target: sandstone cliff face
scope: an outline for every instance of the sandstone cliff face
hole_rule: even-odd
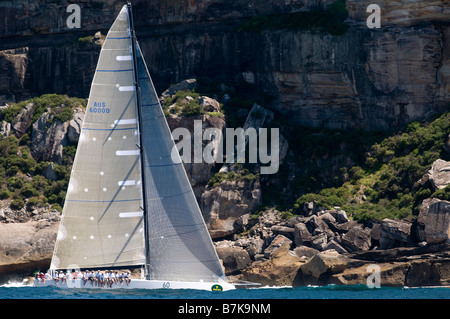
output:
[[[11,224],[0,223],[0,274],[0,282],[6,282],[9,278],[14,279],[19,279],[30,274],[30,270],[48,267],[52,254],[59,223],[41,219],[42,220],[25,223],[9,223]]]
[[[15,102],[27,99],[45,93],[58,93],[67,94],[71,96],[88,97],[90,86],[97,62],[101,47],[100,34],[95,37],[94,32],[85,41],[79,40],[78,36],[72,34],[59,38],[53,38],[49,35],[42,41],[17,38],[17,42],[11,45],[24,45],[13,49],[1,50],[2,45],[0,45],[0,106],[8,102]]]
[[[435,111],[441,111],[450,100],[450,54],[448,16],[449,7],[444,1],[384,1],[380,2],[382,22],[382,29],[368,29],[365,24],[368,1],[347,1],[349,30],[343,35],[316,34],[306,31],[265,29],[258,33],[235,31],[247,19],[258,15],[281,14],[310,10],[315,7],[325,7],[334,1],[271,1],[269,6],[265,1],[235,1],[231,4],[222,0],[194,1],[177,1],[165,0],[156,2],[134,1],[138,36],[148,65],[158,89],[162,90],[171,84],[193,76],[204,76],[225,82],[247,81],[274,98],[270,107],[285,116],[290,123],[316,127],[379,129],[395,129],[413,120],[426,118]],[[29,0],[0,5],[0,37],[18,36],[13,40],[9,38],[0,45],[0,64],[7,72],[0,80],[0,102],[22,98],[26,94],[40,94],[48,91],[86,97],[97,59],[99,47],[79,45],[78,38],[109,27],[123,2],[113,0],[80,3],[82,14],[82,29],[68,29],[65,23],[67,3],[40,3]]]

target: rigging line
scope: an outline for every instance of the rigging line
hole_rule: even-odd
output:
[[[137,165],[137,161],[139,161],[139,157],[137,157],[135,161],[131,167],[127,174],[123,180],[128,180],[128,178],[134,170],[136,165]],[[105,209],[100,217],[98,221],[100,222],[100,221],[104,216],[111,206],[113,202],[112,200],[110,203]],[[121,190],[121,187],[117,189],[117,190],[113,197],[113,201],[118,196]],[[142,200],[141,198],[138,200]]]
[[[146,196],[147,198],[146,189],[146,183],[144,161],[144,154],[143,147],[144,149],[142,134],[142,108],[140,94],[139,78],[138,73],[138,65],[136,51],[136,34],[135,34],[133,18],[131,2],[127,2],[128,16],[128,21],[131,38],[131,50],[133,63],[134,75],[135,95],[136,99],[135,104],[137,108],[138,128],[139,146],[140,155],[141,177],[141,186],[143,202],[144,228],[144,238],[149,238],[149,231],[147,205]],[[147,276],[149,276],[150,255],[148,242],[149,241],[145,240],[145,247],[146,267]]]
[[[152,168],[157,167],[162,167],[173,166],[183,164],[181,163],[171,163],[167,164],[148,164],[144,166],[147,167]]]
[[[142,106],[147,106],[145,107],[150,106],[155,106],[159,104],[160,103],[151,103],[149,104],[142,104]]]
[[[110,39],[113,40],[117,40],[128,39],[132,38],[129,36],[125,36],[127,37],[107,37],[106,40]]]
[[[170,195],[157,197],[149,199],[148,200],[148,201],[163,200],[170,198],[173,198],[178,196],[182,196],[191,192],[189,191],[191,190],[187,190],[187,191],[180,193],[178,193]]]
[[[193,230],[180,233],[177,232],[176,234],[163,235],[158,237],[152,237],[148,239],[150,240],[159,240],[169,238],[178,237],[182,237],[180,236],[189,234],[203,231],[203,228],[196,228],[198,229],[193,229]]]
[[[202,223],[197,223],[195,224],[191,224],[175,225],[171,224],[163,225],[158,225],[158,228],[169,228],[186,227],[191,227],[200,226],[204,224]]]
[[[119,124],[119,122],[124,116],[133,99],[131,96],[126,106],[123,111],[118,118],[116,124],[113,124],[112,129],[113,129],[110,134],[106,137],[106,139],[111,136],[112,132],[117,129],[117,127]]]
[[[118,254],[116,258],[113,263],[113,265],[115,264],[120,257],[131,240],[136,232],[139,226],[140,228],[143,218],[142,216],[141,218],[131,233],[126,242]]]

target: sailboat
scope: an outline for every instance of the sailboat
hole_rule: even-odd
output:
[[[171,158],[174,142],[145,62],[134,32],[131,4],[124,5],[110,29],[102,47],[92,84],[84,120],[74,161],[50,268],[51,272],[62,270],[85,270],[89,271],[140,268],[143,275],[138,279],[133,279],[129,284],[113,285],[112,288],[127,288],[158,289],[163,288],[217,290],[223,291],[237,288],[227,280],[180,158]],[[70,279],[57,283],[58,287],[99,288],[88,283],[84,285],[79,279]],[[34,286],[55,285],[55,280],[48,279],[43,283],[35,282]]]

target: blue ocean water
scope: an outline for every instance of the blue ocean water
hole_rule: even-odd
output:
[[[337,286],[333,285],[320,287],[297,287],[238,289],[237,290],[221,292],[214,292],[195,290],[184,290],[162,289],[153,290],[139,289],[115,289],[111,290],[99,289],[64,289],[53,287],[35,287],[23,286],[19,284],[7,284],[0,287],[0,299],[187,299],[232,299],[236,300],[255,299],[281,299],[285,300],[292,299],[450,299],[450,288],[441,287],[431,288],[410,288],[406,287],[400,288],[385,287],[377,288],[369,288],[363,285],[359,286]]]

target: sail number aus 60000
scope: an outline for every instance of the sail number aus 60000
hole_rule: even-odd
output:
[[[96,113],[102,114],[101,113],[106,114],[110,113],[110,108],[108,107],[106,107],[106,103],[104,102],[94,102],[94,104],[93,106],[89,108],[89,112]]]

